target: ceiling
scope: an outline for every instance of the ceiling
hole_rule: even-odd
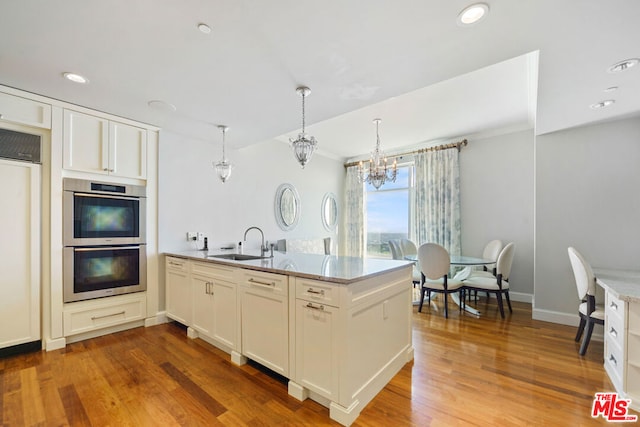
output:
[[[9,86],[151,124],[187,137],[222,142],[218,124],[228,125],[227,146],[237,149],[272,139],[295,137],[301,125],[301,100],[294,89],[302,84],[312,88],[306,102],[307,131],[318,139],[321,153],[344,160],[370,152],[375,142],[374,118],[381,117],[380,136],[385,151],[534,126],[537,134],[640,113],[640,65],[614,75],[606,69],[620,60],[640,57],[640,2],[636,0],[537,0],[533,1],[489,0],[490,13],[483,21],[468,27],[458,26],[455,17],[472,1],[456,0],[322,0],[274,0],[268,1],[228,0],[147,0],[125,1],[67,0],[63,2],[28,0],[0,0],[3,23],[0,27],[0,84]],[[81,86],[61,78],[66,71],[82,74],[91,81]],[[177,111],[149,106],[154,99],[175,105]],[[605,99],[616,99],[612,106],[596,110],[589,106]],[[205,22],[213,31],[204,35],[196,26]],[[615,92],[603,91],[617,85]]]

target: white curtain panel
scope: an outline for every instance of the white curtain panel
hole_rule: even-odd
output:
[[[461,251],[460,187],[459,160],[459,152],[455,149],[446,149],[415,154],[415,196],[414,211],[412,217],[415,221],[412,227],[413,233],[412,239],[420,245],[426,243],[436,243],[442,245],[452,254],[459,255]]]
[[[344,209],[344,226],[345,230],[344,237],[344,256],[364,257],[365,229],[364,194],[364,187],[362,183],[358,178],[358,165],[347,167],[347,172],[345,188]]]

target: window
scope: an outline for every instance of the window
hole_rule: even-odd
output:
[[[409,238],[410,232],[410,211],[414,178],[414,169],[413,164],[399,165],[396,181],[385,183],[378,191],[371,184],[365,184],[366,194],[366,227],[367,232],[366,253],[367,257],[384,258],[391,258],[391,252],[387,242],[391,239]]]

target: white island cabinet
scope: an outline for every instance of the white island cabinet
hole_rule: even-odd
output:
[[[640,271],[631,271],[594,269],[598,284],[605,289],[604,362],[605,370],[616,390],[623,398],[631,399],[630,408],[640,411]]]
[[[185,272],[191,285],[191,322],[187,331],[191,338],[199,337],[229,353],[234,364],[242,364],[250,359],[289,379],[288,393],[299,400],[310,398],[329,408],[330,417],[343,425],[350,425],[362,410],[406,363],[413,359],[411,332],[412,264],[404,261],[379,260],[309,254],[276,254],[273,258],[239,261],[212,257],[210,253],[193,251],[167,254],[167,315],[179,321],[180,316],[175,316],[179,284],[185,282],[181,272]]]

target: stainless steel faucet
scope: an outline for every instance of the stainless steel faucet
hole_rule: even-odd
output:
[[[248,232],[253,229],[255,229],[259,231],[261,235],[261,244],[260,248],[261,252],[261,256],[264,256],[268,249],[265,244],[264,235],[263,231],[258,227],[254,226],[252,226],[247,229],[244,234],[243,241],[246,241],[246,237]]]

